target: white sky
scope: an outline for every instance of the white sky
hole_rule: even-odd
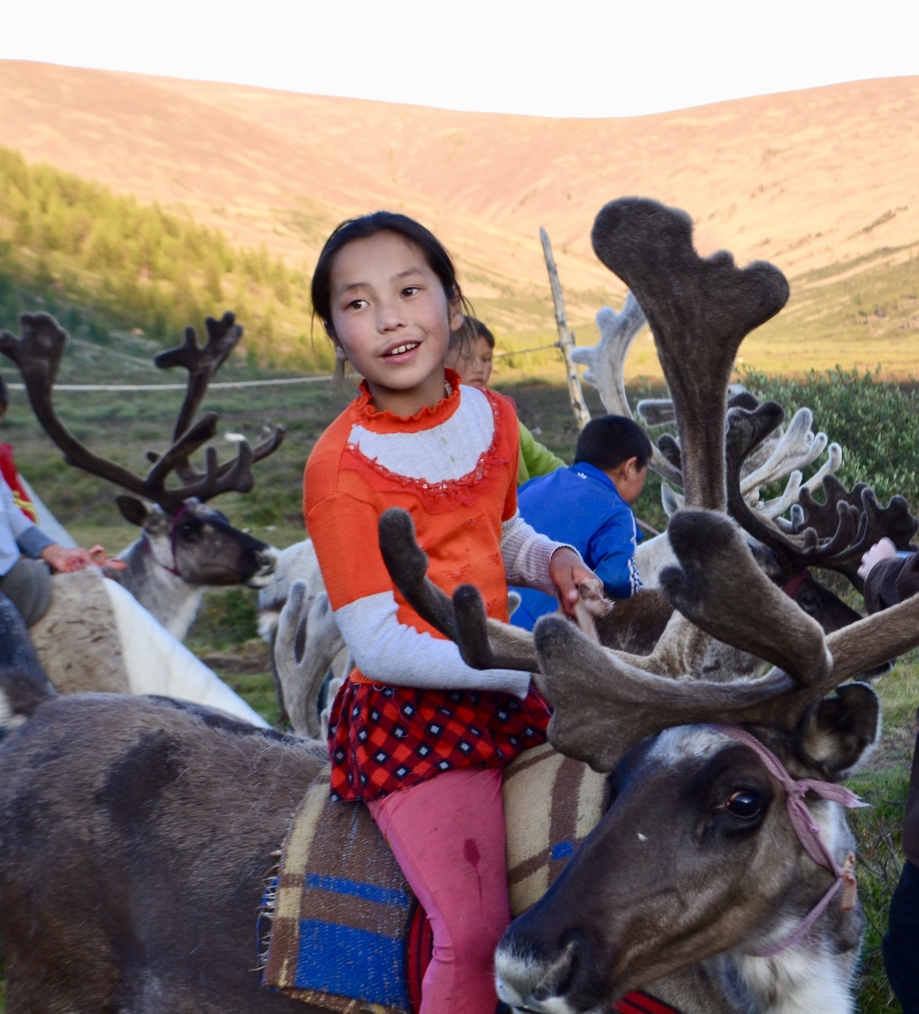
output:
[[[690,106],[727,99],[868,78],[919,74],[919,2],[915,0],[771,0],[755,3],[745,0],[495,0],[258,0],[251,2],[200,0],[7,0],[1,5],[0,57],[250,84],[295,91],[370,98],[458,109],[566,116],[626,116]]]

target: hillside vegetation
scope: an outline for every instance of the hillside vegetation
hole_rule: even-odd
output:
[[[202,226],[187,216],[166,213],[155,203],[148,205],[47,165],[28,165],[20,154],[0,147],[0,320],[9,327],[21,309],[76,307],[84,309],[87,320],[96,319],[95,337],[104,341],[107,329],[98,327],[99,319],[143,332],[159,343],[175,339],[186,324],[196,322],[223,305],[231,305],[247,325],[244,349],[261,364],[329,371],[331,359],[326,341],[311,343],[307,277],[262,246],[257,249],[233,246],[219,229]]]
[[[234,249],[265,250],[296,270],[311,268],[325,236],[343,218],[385,206],[416,216],[446,242],[478,313],[494,328],[502,351],[535,347],[555,339],[553,314],[537,230],[545,225],[553,243],[572,323],[581,343],[594,340],[593,316],[602,305],[621,305],[623,286],[597,260],[590,247],[590,226],[603,203],[623,195],[644,195],[684,209],[693,217],[700,253],[729,249],[741,265],[762,257],[777,265],[792,282],[789,308],[744,346],[745,364],[774,373],[857,366],[902,379],[915,371],[914,341],[917,322],[915,255],[919,248],[919,203],[915,198],[915,166],[919,151],[919,77],[864,81],[633,118],[582,120],[471,113],[14,61],[0,61],[0,122],[3,144],[22,153],[29,164],[46,163],[223,234]],[[249,337],[281,353],[300,348],[307,330],[294,285],[292,306],[268,315],[252,292]],[[515,357],[511,375],[562,378],[552,352]],[[628,376],[660,376],[650,343],[641,338],[627,366]],[[232,271],[220,283],[231,307],[238,281]],[[263,334],[255,324],[263,315],[272,322]],[[195,270],[192,284],[204,282],[204,272]],[[315,355],[307,342],[303,363]],[[269,284],[255,286],[267,298]]]

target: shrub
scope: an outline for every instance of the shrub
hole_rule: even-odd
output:
[[[878,380],[878,373],[845,370],[837,366],[834,370],[808,372],[802,380],[779,377],[751,370],[744,374],[744,383],[758,398],[775,400],[784,408],[787,420],[800,408],[806,406],[814,412],[814,428],[824,432],[843,448],[843,463],[837,475],[850,489],[855,482],[867,482],[883,505],[895,494],[904,495],[914,513],[919,507],[919,400],[916,390],[905,389],[895,382]]]

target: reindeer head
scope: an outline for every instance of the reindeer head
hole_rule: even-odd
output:
[[[51,395],[67,340],[66,333],[49,314],[24,314],[20,316],[21,339],[5,331],[0,336],[0,350],[20,368],[32,408],[47,434],[64,453],[66,462],[118,485],[133,495],[116,498],[124,519],[143,528],[155,558],[169,571],[191,584],[232,584],[244,582],[259,586],[273,570],[276,554],[268,545],[231,527],[225,515],[205,505],[207,501],[227,491],[248,492],[253,487],[252,464],[276,451],[284,437],[284,427],[275,427],[254,449],[242,440],[235,458],[220,465],[215,447],[206,447],[204,472],[197,470],[190,457],[216,435],[217,414],[209,411],[197,422],[192,421],[214,375],[238,343],[244,331],[229,311],[221,320],[206,318],[207,342],[200,348],[194,327],[187,327],[183,346],[157,355],[155,362],[160,369],[183,366],[189,373],[186,394],[175,424],[171,446],[163,453],[151,451],[146,455],[152,466],[144,477],[96,455],[77,440],[57,417]],[[178,488],[168,488],[167,481],[174,472],[182,482]],[[143,500],[156,504],[150,509]]]
[[[777,667],[760,680],[729,684],[661,677],[613,658],[560,618],[545,617],[536,625],[536,647],[546,693],[555,708],[549,736],[556,747],[614,775],[615,798],[609,810],[544,898],[509,929],[496,956],[500,991],[507,1003],[534,1011],[595,1011],[619,995],[714,954],[761,955],[780,948],[837,882],[796,833],[786,810],[789,778],[813,780],[808,816],[819,828],[838,869],[852,844],[834,801],[846,798],[833,784],[845,778],[877,738],[879,710],[874,692],[864,684],[839,684],[919,642],[919,597],[827,636],[760,572],[733,522],[718,514],[689,510],[676,516],[672,538],[679,565],[666,574],[665,587],[675,606],[715,637],[773,661]],[[816,928],[838,952],[855,952],[861,921],[837,892],[829,896]],[[762,745],[769,749],[784,770],[763,759]]]

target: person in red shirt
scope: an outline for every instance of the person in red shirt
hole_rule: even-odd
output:
[[[305,517],[335,616],[356,666],[336,697],[329,722],[332,798],[366,802],[432,923],[435,954],[423,981],[422,1014],[495,1014],[493,952],[510,919],[506,876],[502,770],[520,751],[543,742],[550,712],[526,673],[510,670],[474,670],[463,663],[456,646],[418,616],[393,586],[379,550],[377,526],[382,511],[396,505],[411,513],[420,545],[429,556],[429,577],[449,595],[463,582],[479,587],[490,616],[507,621],[507,579],[556,593],[566,611],[573,612],[580,583],[594,578],[577,553],[534,532],[518,515],[516,499],[519,429],[512,404],[491,391],[461,385],[458,375],[444,366],[450,332],[462,322],[463,300],[451,259],[439,241],[419,223],[399,214],[380,212],[340,224],[323,248],[312,281],[312,304],[333,343],[340,366],[347,362],[364,378],[359,395],[319,439],[305,468]]]

